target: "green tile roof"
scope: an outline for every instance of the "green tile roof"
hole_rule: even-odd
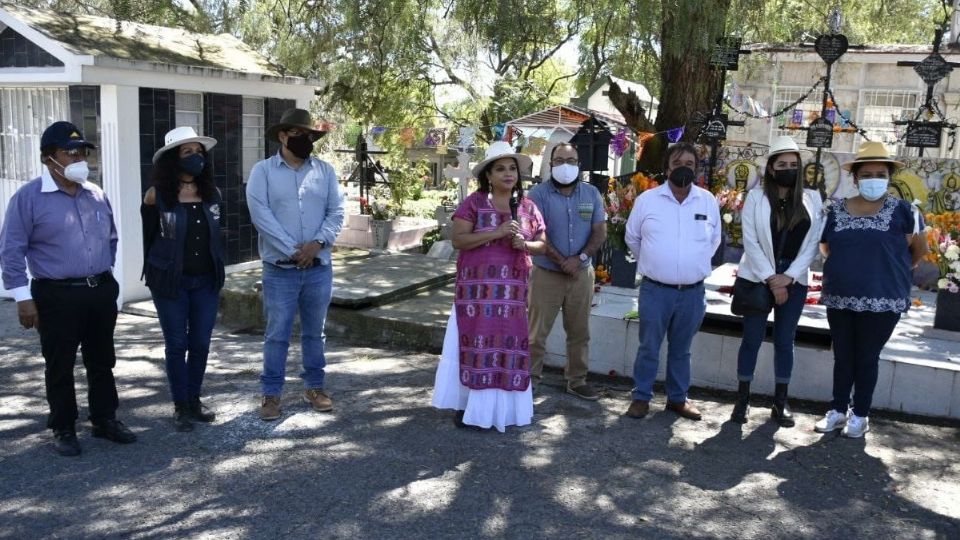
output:
[[[1,1],[0,8],[47,37],[58,42],[66,49],[74,54],[154,63],[211,68],[276,77],[282,76],[280,69],[234,36],[227,34],[205,34],[190,32],[184,29],[157,26],[125,21],[121,22],[118,29],[117,21],[109,18],[32,9]]]

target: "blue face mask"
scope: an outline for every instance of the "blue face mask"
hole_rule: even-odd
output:
[[[869,201],[876,201],[883,197],[887,192],[889,181],[887,178],[867,178],[858,180],[858,188],[860,193],[863,198]]]
[[[203,170],[205,165],[205,159],[203,155],[198,153],[196,153],[179,159],[179,166],[180,170],[194,177],[200,176]]]

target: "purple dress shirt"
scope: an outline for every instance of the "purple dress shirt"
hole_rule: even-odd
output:
[[[10,200],[0,235],[0,263],[4,288],[13,292],[16,302],[31,299],[27,267],[34,278],[53,279],[82,278],[108,271],[114,265],[118,238],[111,207],[101,188],[89,182],[80,184],[75,196],[71,196],[56,185],[48,170],[44,169],[43,174],[20,188]]]

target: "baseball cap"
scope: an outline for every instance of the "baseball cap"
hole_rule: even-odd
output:
[[[96,146],[84,140],[82,133],[74,124],[64,121],[59,121],[50,125],[42,134],[40,144],[40,148],[54,147],[68,150],[83,147],[96,149]]]

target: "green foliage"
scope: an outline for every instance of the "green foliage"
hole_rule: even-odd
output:
[[[387,164],[389,172],[389,199],[396,215],[404,215],[406,204],[415,197],[419,198],[422,193],[424,184],[424,177],[430,173],[426,162],[411,163],[402,158],[396,159],[388,159]]]
[[[438,241],[442,239],[442,228],[438,226],[438,227],[431,231],[425,234],[422,238],[421,245],[422,253],[424,254],[428,253],[433,244]]]

